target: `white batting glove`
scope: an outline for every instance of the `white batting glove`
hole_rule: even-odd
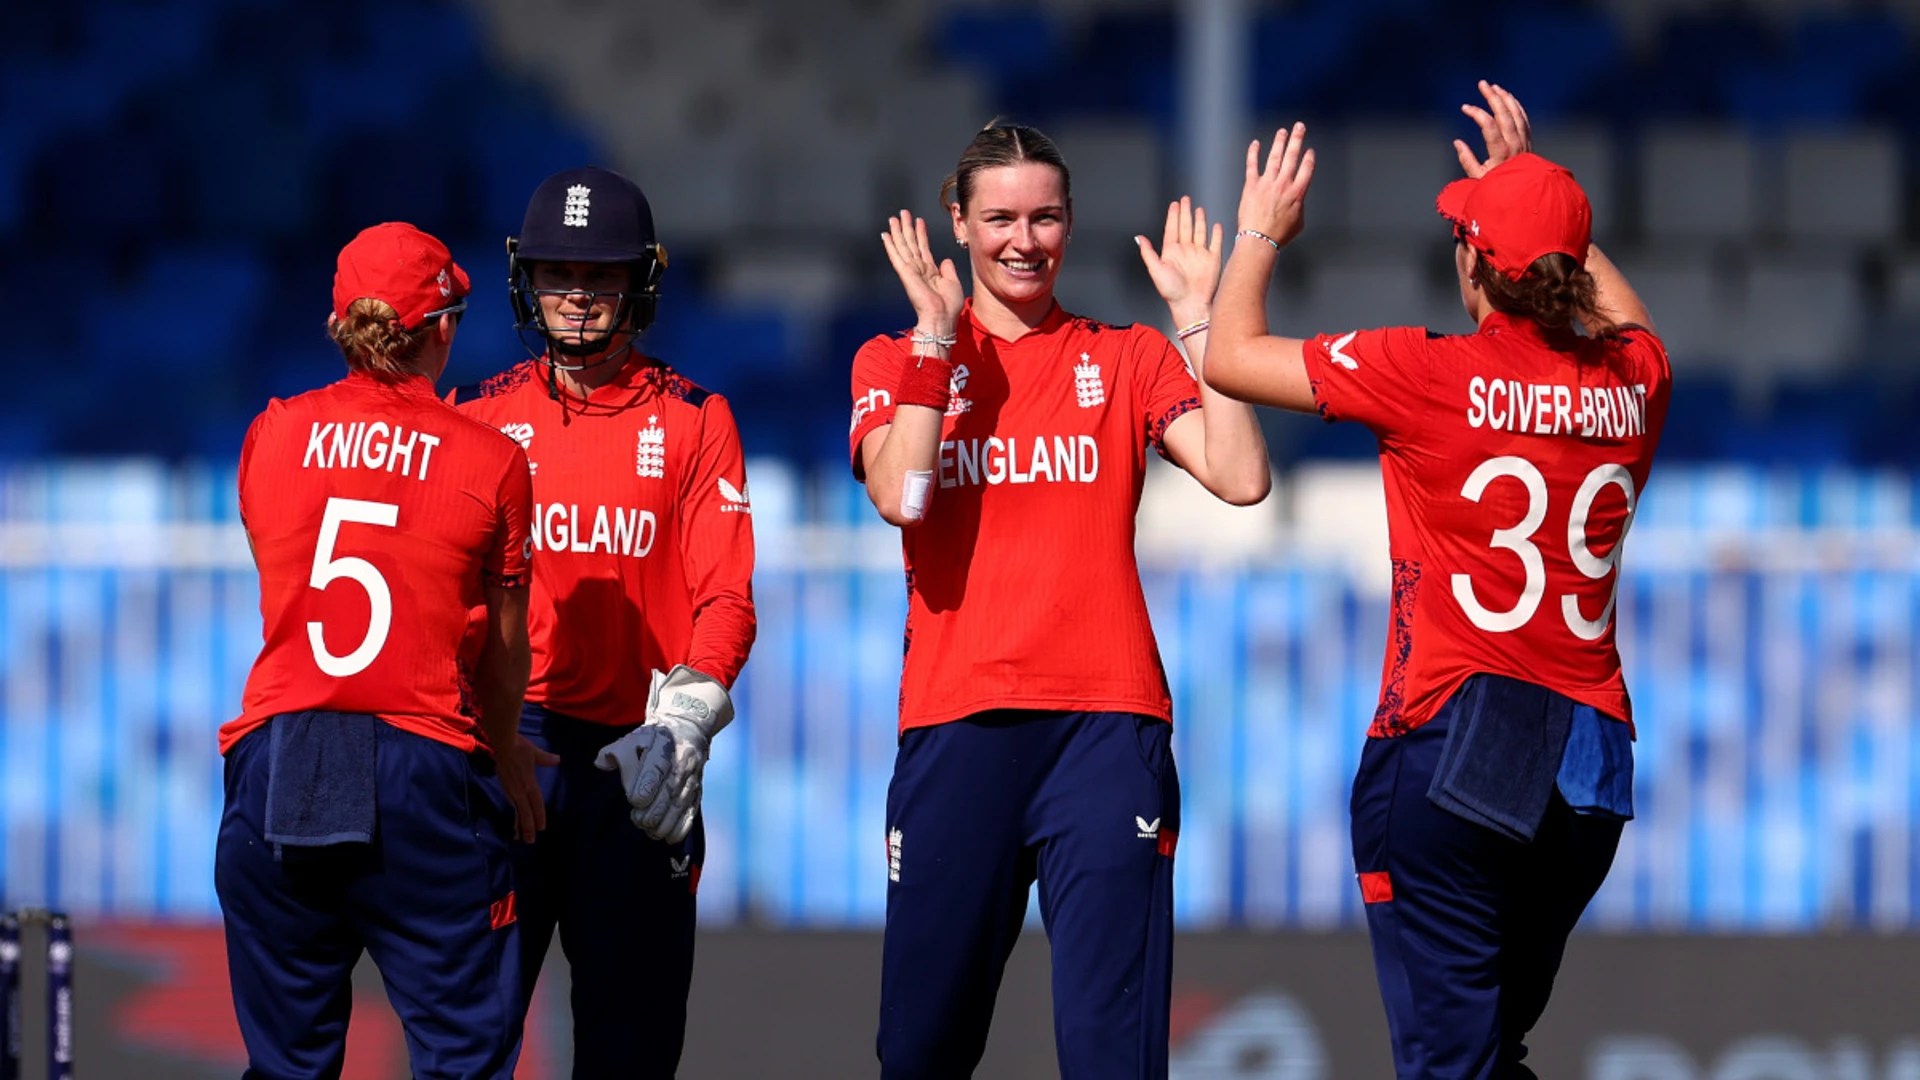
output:
[[[663,730],[650,727],[643,724],[619,739],[601,748],[595,758],[595,766],[604,771],[619,770],[623,787],[637,824],[639,814],[659,799],[671,770],[673,746],[671,740]]]
[[[684,665],[676,665],[670,673],[653,672],[646,721],[641,730],[652,729],[666,737],[670,767],[665,781],[650,805],[633,810],[634,823],[656,839],[676,844],[687,836],[700,805],[704,768],[709,756],[711,738],[731,721],[735,710],[726,689],[716,680]]]

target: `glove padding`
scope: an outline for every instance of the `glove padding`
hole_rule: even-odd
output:
[[[642,809],[651,805],[659,799],[672,765],[673,742],[665,731],[642,724],[616,741],[600,748],[595,758],[595,766],[604,771],[619,770],[623,787],[637,824]]]
[[[674,845],[685,838],[700,807],[704,768],[709,755],[711,738],[731,721],[735,710],[726,689],[716,680],[685,665],[676,665],[670,673],[653,672],[645,724],[636,731],[654,730],[668,747],[669,770],[655,797],[646,806],[634,801],[633,822],[653,837]]]

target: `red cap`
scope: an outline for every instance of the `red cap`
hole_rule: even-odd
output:
[[[470,277],[454,262],[445,244],[407,223],[388,222],[363,230],[339,252],[333,290],[334,315],[345,319],[349,305],[360,299],[371,298],[384,301],[398,313],[403,329],[418,329],[427,314],[451,307],[470,292]]]
[[[1559,252],[1570,256],[1583,267],[1591,239],[1592,215],[1588,198],[1570,171],[1534,154],[1522,152],[1488,171],[1478,179],[1462,179],[1446,185],[1436,200],[1437,212],[1457,225],[1460,236],[1509,279],[1520,279],[1541,256]]]

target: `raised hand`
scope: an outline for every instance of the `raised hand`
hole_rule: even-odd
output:
[[[1532,151],[1530,125],[1526,112],[1516,97],[1501,87],[1481,79],[1477,85],[1488,105],[1487,110],[1471,104],[1463,104],[1460,110],[1478,125],[1486,148],[1485,161],[1477,159],[1465,141],[1456,139],[1453,143],[1459,161],[1466,175],[1475,179],[1515,155]]]
[[[882,243],[915,311],[920,329],[942,337],[952,334],[966,296],[952,259],[936,260],[931,251],[925,221],[904,210],[888,220],[888,232],[881,234]]]
[[[1169,204],[1161,247],[1157,252],[1147,236],[1137,235],[1135,239],[1142,259],[1159,294],[1181,320],[1190,310],[1195,318],[1204,318],[1218,283],[1222,260],[1223,228],[1216,223],[1209,234],[1205,209],[1194,206],[1190,198],[1184,196],[1180,200]]]
[[[1238,229],[1258,232],[1282,247],[1298,236],[1304,225],[1304,200],[1311,182],[1315,161],[1314,152],[1303,144],[1306,128],[1303,123],[1295,123],[1292,128],[1277,130],[1264,170],[1260,165],[1260,143],[1255,139],[1249,146],[1246,159],[1245,179],[1238,212]]]

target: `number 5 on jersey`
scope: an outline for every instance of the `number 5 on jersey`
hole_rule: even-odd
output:
[[[326,649],[321,621],[307,622],[308,636],[316,664],[324,674],[338,678],[353,676],[369,667],[386,643],[391,628],[392,602],[389,586],[376,568],[364,559],[349,556],[334,558],[334,550],[341,525],[348,522],[391,527],[397,524],[398,507],[394,504],[333,497],[328,499],[318,536],[309,586],[322,592],[334,581],[344,577],[358,583],[368,594],[370,609],[369,625],[361,644],[345,656],[335,656]]]
[[[1547,482],[1538,467],[1524,458],[1510,455],[1487,459],[1468,476],[1460,495],[1477,503],[1493,480],[1508,476],[1523,482],[1529,497],[1527,512],[1517,526],[1493,531],[1490,546],[1511,551],[1521,560],[1525,575],[1524,587],[1513,608],[1504,612],[1490,611],[1479,602],[1468,573],[1452,574],[1453,594],[1470,621],[1481,630],[1495,633],[1515,631],[1529,622],[1537,610],[1546,589],[1546,571],[1540,551],[1530,538],[1548,514]],[[1597,467],[1585,477],[1574,498],[1567,530],[1569,554],[1576,568],[1589,579],[1598,580],[1616,570],[1627,529],[1631,526],[1636,497],[1632,476],[1623,465],[1608,464]],[[1620,534],[1604,558],[1593,554],[1586,533],[1595,498],[1609,485],[1618,486],[1625,495],[1626,507]],[[1600,639],[1611,621],[1618,589],[1617,576],[1604,607],[1596,620],[1587,620],[1580,610],[1578,597],[1571,593],[1561,596],[1562,617],[1571,632],[1584,641]]]

